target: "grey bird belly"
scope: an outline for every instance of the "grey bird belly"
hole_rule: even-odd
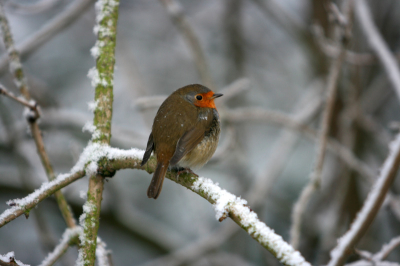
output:
[[[213,110],[214,114],[212,125],[209,131],[205,135],[202,141],[191,151],[187,154],[179,161],[178,166],[185,168],[197,169],[201,167],[209,161],[216,150],[218,143],[219,139],[220,127],[219,116],[215,109]]]

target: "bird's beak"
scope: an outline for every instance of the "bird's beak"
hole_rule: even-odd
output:
[[[213,99],[223,96],[223,94],[212,94],[214,95],[210,98]]]

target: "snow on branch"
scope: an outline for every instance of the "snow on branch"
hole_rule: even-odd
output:
[[[190,189],[205,198],[211,203],[213,204],[216,214],[216,219],[221,221],[228,216],[233,220],[258,242],[272,253],[282,264],[286,265],[311,266],[301,255],[301,254],[285,241],[264,223],[259,220],[257,214],[246,205],[247,201],[228,192],[220,188],[218,184],[214,184],[211,180],[203,177],[195,178],[195,180],[190,188]]]
[[[41,187],[24,198],[7,201],[11,207],[3,212],[0,216],[0,227],[8,223],[23,214],[28,214],[30,210],[43,200],[62,188],[68,185],[86,175],[97,173],[98,169],[104,169],[107,164],[107,161],[122,160],[129,163],[131,168],[144,169],[140,164],[144,151],[133,148],[129,150],[122,150],[105,145],[94,143],[89,143],[82,153],[78,161],[69,173],[58,175],[55,180],[49,182],[43,183]],[[104,162],[104,165],[99,165],[98,162],[102,161],[107,158]]]
[[[106,249],[107,246],[105,242],[100,239],[100,237],[97,237],[96,257],[99,266],[109,266],[113,265],[111,259],[111,251]]]
[[[361,210],[357,215],[349,230],[338,240],[338,244],[331,252],[331,259],[328,266],[342,265],[348,255],[348,251],[352,249],[363,235],[377,214],[384,200],[385,196],[395,177],[400,165],[400,133],[390,145],[390,151],[388,156],[383,165],[379,176],[371,190]]]
[[[78,226],[73,227],[75,228],[70,229],[66,229],[66,230],[63,235],[60,242],[51,253],[48,254],[48,255],[42,262],[39,266],[50,266],[54,264],[67,250],[74,240],[77,240],[77,237],[82,234],[82,228]]]
[[[26,197],[21,199],[10,200],[6,203],[11,207],[3,212],[0,216],[0,227],[1,227],[23,214],[25,214],[28,218],[29,211],[33,208],[40,202],[53,194],[57,191],[84,176],[85,172],[82,170],[70,173],[57,175],[56,179],[49,182],[43,183],[41,187],[30,194]]]
[[[15,256],[13,251],[11,251],[4,255],[0,255],[0,265],[3,266],[31,266],[26,264],[25,264],[20,261],[15,259]]]

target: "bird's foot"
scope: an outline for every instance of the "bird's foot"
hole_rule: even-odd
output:
[[[193,172],[190,168],[179,168],[177,172],[177,177],[178,177],[182,174],[192,174],[196,176],[197,177],[199,176]]]

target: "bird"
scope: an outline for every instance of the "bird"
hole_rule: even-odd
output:
[[[191,84],[178,89],[171,94],[160,106],[154,119],[151,132],[149,136],[145,152],[140,166],[144,166],[149,159],[153,151],[157,160],[157,165],[147,192],[147,197],[157,199],[161,192],[165,175],[169,167],[183,168],[187,171],[192,173],[191,168],[198,169],[208,162],[214,153],[218,144],[220,132],[220,123],[219,114],[215,105],[214,99],[223,96],[223,94],[215,93],[208,88],[199,84]]]

